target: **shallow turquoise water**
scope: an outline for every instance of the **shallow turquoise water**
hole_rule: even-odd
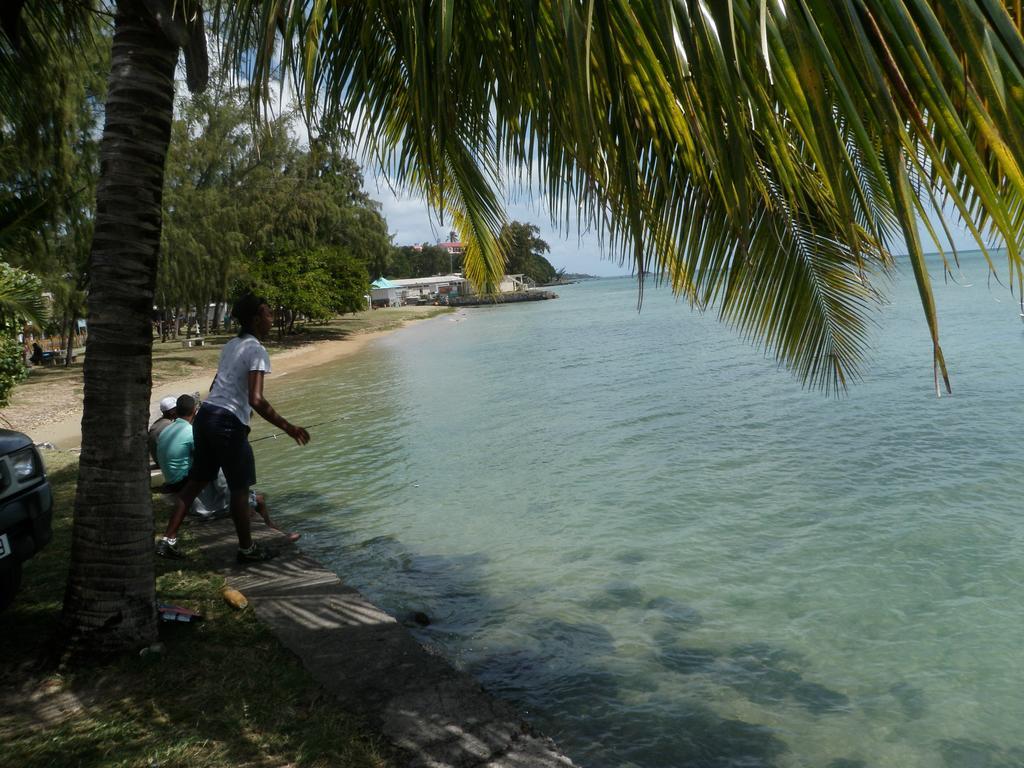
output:
[[[630,279],[607,279],[561,288],[559,301],[464,311],[404,329],[345,361],[271,382],[271,400],[285,415],[308,422],[345,417],[314,431],[314,443],[301,450],[281,440],[256,444],[260,483],[281,520],[306,534],[302,546],[395,615],[424,610],[435,622],[418,635],[523,709],[585,766],[951,766],[1024,766],[1024,621],[1019,610],[1024,573],[1020,489],[1024,436],[1019,397],[1024,335],[1015,298],[999,285],[987,286],[981,263],[968,257],[964,268],[974,285],[936,285],[954,397],[934,398],[928,335],[910,279],[897,280],[882,314],[864,380],[838,401],[810,391],[727,328],[649,287],[641,314]]]

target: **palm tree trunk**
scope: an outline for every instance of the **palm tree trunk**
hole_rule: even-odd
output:
[[[177,50],[151,22],[139,0],[118,0],[104,132],[101,145],[95,228],[90,259],[89,332],[84,370],[84,402],[80,467],[75,505],[70,576],[64,600],[63,624],[70,650],[78,653],[120,652],[154,642],[157,632],[154,586],[153,520],[147,464],[147,431],[152,341],[150,326],[160,241],[163,174],[171,127]]]

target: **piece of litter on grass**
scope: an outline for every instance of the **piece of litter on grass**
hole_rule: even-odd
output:
[[[186,623],[199,621],[203,619],[203,616],[197,612],[183,607],[164,604],[158,604],[157,608],[160,619],[167,622],[182,622]]]
[[[243,610],[248,606],[248,602],[244,595],[236,589],[225,587],[222,591],[222,596],[229,605],[238,610]]]

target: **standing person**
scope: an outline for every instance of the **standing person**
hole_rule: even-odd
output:
[[[192,396],[185,394],[177,398],[175,410],[177,418],[159,434],[157,448],[157,461],[165,480],[164,491],[174,493],[180,491],[186,483],[191,468],[194,443],[192,423],[196,412],[196,401]]]
[[[148,436],[148,447],[151,459],[158,467],[160,467],[157,455],[157,448],[159,437],[163,430],[167,428],[177,417],[176,406],[176,399],[172,396],[168,396],[161,399],[159,406],[162,415],[149,427]]]
[[[223,469],[231,495],[230,508],[238,539],[237,560],[242,563],[264,561],[278,554],[254,543],[251,538],[249,492],[256,480],[254,457],[248,440],[250,408],[303,446],[311,439],[306,429],[293,425],[277,413],[263,395],[264,376],[271,371],[269,355],[261,343],[273,326],[273,316],[265,300],[249,294],[235,303],[231,313],[241,326],[239,334],[224,346],[210,392],[193,422],[195,447],[192,470],[178,499],[164,536],[157,544],[157,554],[171,558],[183,558],[177,547],[177,531],[197,494]]]

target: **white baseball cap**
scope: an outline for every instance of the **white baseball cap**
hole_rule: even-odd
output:
[[[172,396],[168,396],[161,399],[159,405],[161,412],[166,413],[175,409],[177,402],[177,398]]]

